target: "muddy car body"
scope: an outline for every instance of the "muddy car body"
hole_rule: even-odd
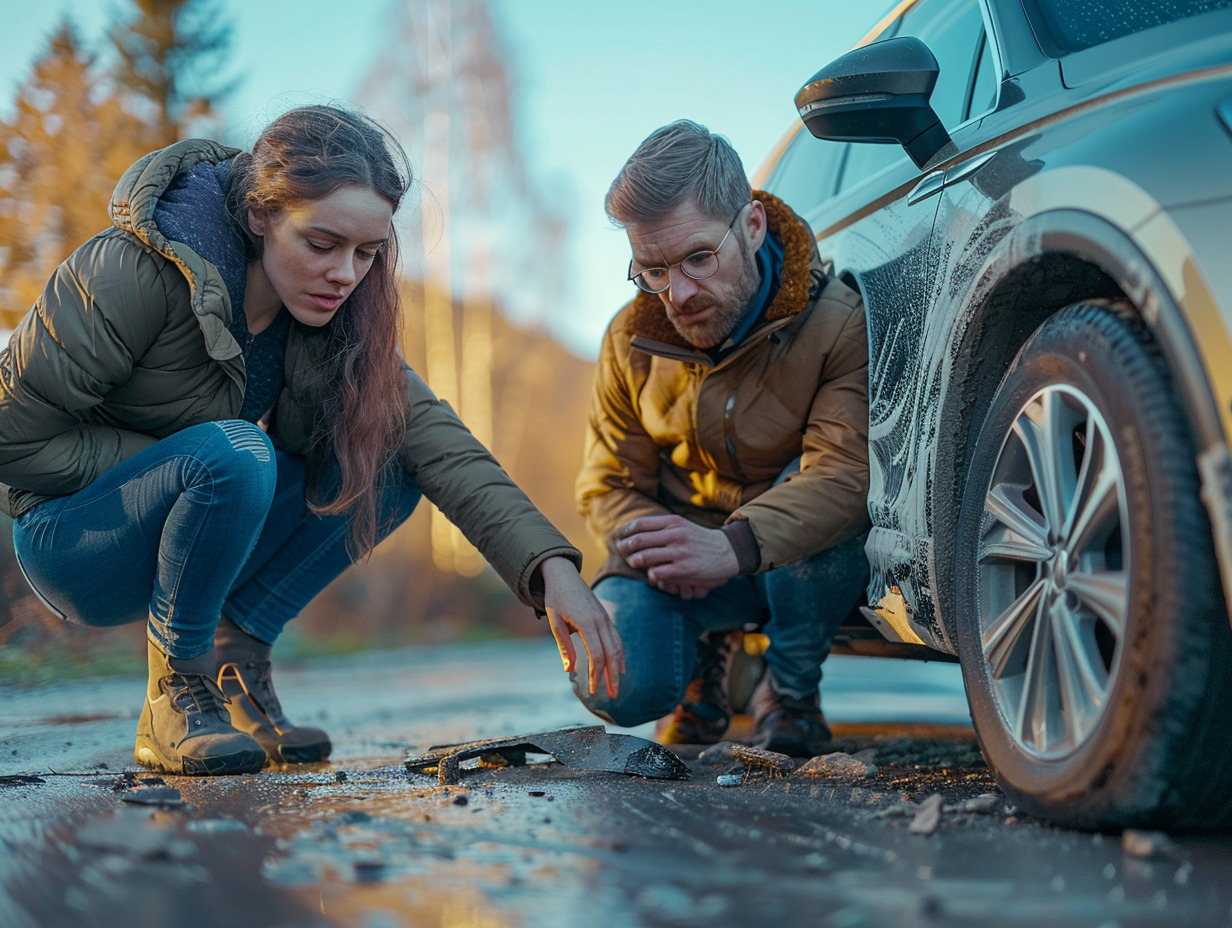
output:
[[[809,221],[832,271],[860,290],[867,305],[870,344],[871,570],[867,628],[847,627],[839,644],[850,650],[960,659],[980,746],[1007,793],[1026,811],[1078,826],[1226,827],[1232,814],[1232,727],[1225,722],[1232,689],[1232,455],[1232,9],[1224,2],[1183,2],[1129,14],[1115,1],[1073,5],[1064,0],[920,0],[895,6],[857,48],[808,79],[795,99],[802,118],[759,170],[756,182],[788,202]]]

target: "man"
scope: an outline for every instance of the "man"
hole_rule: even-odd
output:
[[[673,713],[660,737],[667,742],[714,743],[724,735],[731,714],[723,688],[724,634],[754,623],[770,638],[765,673],[750,702],[760,745],[799,757],[822,753],[831,737],[818,702],[821,666],[839,624],[863,596],[866,581],[868,361],[864,312],[859,294],[824,274],[811,231],[781,200],[751,189],[738,156],[726,140],[684,119],[651,133],[624,166],[605,197],[607,214],[626,231],[633,254],[628,276],[641,292],[614,318],[605,335],[594,383],[584,463],[576,485],[580,510],[610,553],[593,583],[624,640],[627,669],[617,699],[575,688],[589,710],[618,725],[632,726]]]

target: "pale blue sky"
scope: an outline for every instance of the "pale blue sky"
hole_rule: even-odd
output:
[[[489,0],[509,51],[521,148],[538,181],[565,190],[571,228],[569,306],[550,309],[542,320],[578,354],[594,356],[603,327],[632,290],[624,279],[628,256],[627,239],[603,216],[602,199],[609,182],[638,143],[653,129],[682,116],[694,119],[729,137],[751,175],[768,151],[794,121],[793,93],[820,67],[853,45],[892,4],[883,0]],[[415,0],[226,0],[224,8],[235,27],[233,57],[241,82],[224,110],[240,144],[247,144],[270,118],[298,103],[351,98],[380,41],[393,4]],[[14,88],[25,75],[61,15],[70,13],[88,39],[98,38],[114,10],[129,7],[112,0],[0,0],[0,113],[9,113]]]

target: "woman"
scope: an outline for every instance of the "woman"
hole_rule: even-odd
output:
[[[60,266],[0,357],[0,500],[14,518],[14,546],[27,580],[51,609],[68,620],[100,627],[148,619],[148,685],[134,753],[138,763],[177,774],[218,774],[254,771],[265,763],[322,761],[332,748],[324,731],[291,724],[282,712],[270,678],[270,645],[315,594],[408,517],[423,493],[453,519],[522,600],[546,614],[568,671],[576,660],[570,632],[578,633],[591,659],[590,685],[616,690],[623,667],[619,636],[577,571],[580,555],[533,506],[457,418],[398,357],[397,239],[391,220],[410,181],[405,155],[388,133],[368,119],[333,106],[308,106],[289,111],[264,130],[249,155],[202,139],[181,142],[142,158],[120,179],[109,210],[114,225],[83,245]]]

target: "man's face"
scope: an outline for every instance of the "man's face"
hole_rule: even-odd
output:
[[[626,228],[633,254],[632,273],[653,267],[669,267],[670,286],[658,295],[673,326],[690,345],[704,350],[721,344],[730,334],[759,289],[761,282],[754,255],[764,239],[766,228],[764,206],[755,200],[738,214],[726,241],[722,243],[730,217],[714,217],[704,214],[694,201],[685,201],[659,220],[642,223],[629,223]],[[678,264],[692,253],[715,250],[722,241],[718,269],[713,276],[700,280],[689,278]]]

